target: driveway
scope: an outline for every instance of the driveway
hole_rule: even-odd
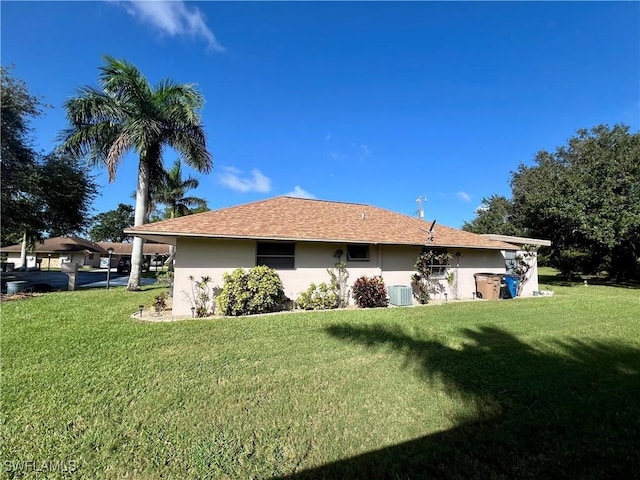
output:
[[[68,284],[68,278],[67,274],[57,271],[31,271],[25,272],[16,271],[12,272],[2,273],[2,291],[6,292],[6,281],[27,281],[27,288],[32,285],[43,284],[50,286],[52,290],[67,290]],[[76,288],[106,288],[106,270],[92,270],[88,271],[79,271],[77,275]],[[127,285],[129,279],[129,275],[123,275],[112,271],[110,274],[110,286],[120,286]],[[147,285],[154,284],[157,279],[141,278],[141,285]]]

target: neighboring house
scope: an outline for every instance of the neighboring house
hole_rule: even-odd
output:
[[[56,237],[36,242],[33,250],[28,250],[26,268],[37,268],[38,266],[43,269],[54,268],[59,268],[61,263],[70,262],[77,262],[81,266],[88,265],[95,261],[99,262],[99,257],[108,254],[99,244],[78,237],[71,236],[67,237]],[[3,257],[3,263],[7,263],[10,268],[22,268],[21,249],[21,244],[17,244],[5,247],[1,247],[0,252]]]
[[[339,259],[347,263],[350,286],[359,276],[382,276],[387,286],[400,285],[410,286],[415,262],[423,249],[427,248],[450,252],[453,256],[452,264],[440,270],[440,282],[450,298],[472,298],[476,290],[473,274],[481,272],[505,273],[505,252],[517,252],[520,247],[514,244],[440,225],[429,232],[432,223],[369,205],[283,197],[271,199],[130,228],[125,233],[154,241],[176,245],[173,314],[188,315],[193,304],[193,281],[205,276],[212,277],[213,286],[223,287],[223,274],[240,267],[249,268],[258,265],[269,265],[277,270],[283,282],[286,295],[293,300],[312,283],[329,282],[327,268],[332,268]],[[522,294],[529,295],[538,288],[537,277],[531,279]],[[455,272],[455,280],[450,286],[445,277],[449,272]]]
[[[153,265],[157,262],[160,266],[167,258],[170,254],[170,250],[171,246],[166,244],[152,243],[143,243],[143,255],[146,263]],[[122,257],[130,257],[132,253],[133,243],[100,242],[96,242],[107,252],[109,248],[113,249],[111,265],[114,268]],[[101,264],[100,260],[91,264],[90,266],[106,268],[105,260],[103,259]]]
[[[36,242],[33,250],[27,251],[27,263],[26,268],[40,268],[44,270],[51,268],[59,268],[61,263],[76,262],[82,267],[106,268],[109,262],[108,248],[112,248],[111,267],[115,267],[122,256],[131,256],[132,248],[132,243],[94,242],[77,237],[69,237],[56,237]],[[143,247],[143,253],[147,262],[153,264],[155,259],[162,263],[169,255],[170,245],[145,243]],[[0,248],[4,263],[8,264],[10,268],[22,268],[21,251],[21,244],[18,244]]]

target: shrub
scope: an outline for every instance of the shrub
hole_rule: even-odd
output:
[[[430,303],[431,293],[444,293],[445,289],[443,284],[441,284],[435,274],[442,271],[450,262],[452,255],[446,252],[441,252],[430,250],[419,255],[414,265],[416,272],[412,274],[411,278],[414,292],[414,297],[422,304]]]
[[[265,266],[252,267],[248,272],[242,269],[237,269],[230,273],[224,273],[224,285],[217,299],[218,310],[220,314],[234,316],[266,313],[278,310],[286,300],[281,279],[275,270]]]
[[[357,305],[362,308],[386,307],[388,304],[387,290],[382,277],[377,276],[370,278],[363,276],[356,280],[352,288],[352,295]]]
[[[335,264],[334,269],[326,269],[330,277],[330,286],[329,288],[335,292],[337,301],[337,307],[342,308],[347,306],[348,302],[348,294],[347,283],[349,275],[346,267],[346,263],[339,261]]]
[[[247,285],[250,295],[248,306],[248,314],[255,314],[271,312],[281,309],[282,305],[287,299],[284,293],[282,282],[277,272],[272,268],[265,266],[257,266],[250,269],[247,276]]]
[[[300,294],[296,301],[297,305],[301,308],[306,310],[325,309],[331,309],[339,307],[339,296],[330,286],[323,282],[317,285],[315,283],[311,283],[308,289]]]
[[[192,284],[192,292],[190,298],[192,304],[194,315],[199,318],[203,318],[213,314],[214,297],[216,296],[209,285],[212,281],[209,276],[202,276],[200,281],[195,280],[193,276],[188,277]]]
[[[168,296],[169,295],[165,292],[162,293],[154,297],[154,307],[156,311],[158,313],[167,309],[167,305],[166,303]]]

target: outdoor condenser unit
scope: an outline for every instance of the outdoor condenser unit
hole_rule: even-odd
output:
[[[412,291],[411,287],[407,286],[397,285],[393,285],[395,286],[390,286],[388,290],[389,294],[390,304],[397,306],[408,306],[412,305]]]

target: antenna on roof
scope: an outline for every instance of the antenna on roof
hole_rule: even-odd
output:
[[[416,199],[417,205],[418,203],[418,208],[417,212],[418,218],[423,219],[424,217],[424,208],[422,202],[424,201],[425,205],[427,201],[427,196],[423,196],[425,197],[419,197]]]
[[[434,220],[428,230],[421,228],[420,229],[426,232],[427,232],[427,243],[433,243],[435,235],[434,228],[436,224],[436,220]]]

